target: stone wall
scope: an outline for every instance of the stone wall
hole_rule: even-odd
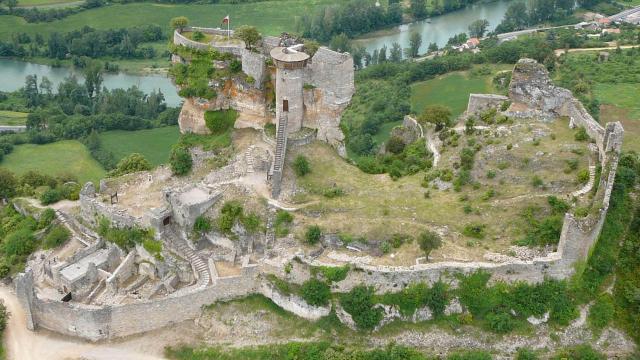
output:
[[[244,50],[241,56],[242,64],[242,71],[249,76],[251,76],[255,81],[254,86],[261,89],[263,88],[263,83],[266,77],[267,68],[265,63],[266,57],[261,54],[252,52],[248,50]]]
[[[506,101],[510,99],[506,96],[491,94],[470,94],[469,99],[468,106],[466,112],[467,115],[472,115],[476,114],[481,113],[491,108],[498,108]]]
[[[260,287],[260,293],[271,300],[277,305],[283,309],[305,319],[316,320],[328,315],[331,310],[331,306],[319,307],[310,305],[301,298],[292,294],[287,295],[281,294],[271,283],[264,281]]]

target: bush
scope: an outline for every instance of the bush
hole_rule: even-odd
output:
[[[387,142],[386,145],[386,149],[387,151],[397,155],[403,152],[405,148],[405,144],[403,139],[401,137],[397,136],[391,136]]]
[[[45,249],[49,249],[57,247],[63,244],[69,239],[70,235],[69,231],[63,226],[56,225],[52,228],[44,238],[43,243]]]
[[[510,313],[504,312],[500,312],[498,313],[491,313],[487,314],[486,319],[488,327],[493,331],[497,333],[506,333],[511,331],[515,326],[514,321]]]
[[[359,329],[366,330],[372,330],[383,318],[382,310],[378,308],[374,308],[373,298],[374,294],[374,288],[361,285],[355,287],[349,292],[340,296],[340,304],[348,314],[349,313]]]
[[[584,184],[588,182],[589,178],[589,173],[588,169],[582,169],[577,173],[576,178],[578,184]]]
[[[193,231],[199,233],[206,233],[212,230],[212,224],[210,220],[202,215],[199,215],[195,220],[193,227]]]
[[[193,165],[193,161],[189,150],[183,147],[179,146],[174,146],[171,153],[170,160],[170,166],[172,171],[174,175],[182,176],[188,174],[191,170]]]
[[[310,173],[311,172],[311,168],[307,158],[303,155],[298,155],[295,159],[293,163],[293,169],[297,176],[301,177],[306,175]]]
[[[54,210],[50,208],[46,208],[40,215],[37,228],[40,229],[47,228],[45,227],[49,226],[56,217],[55,211]]]
[[[463,234],[466,236],[479,239],[483,239],[485,236],[485,230],[486,226],[485,224],[477,223],[472,223],[465,225],[463,229]]]
[[[276,213],[276,218],[274,223],[275,233],[276,237],[283,237],[288,235],[289,231],[289,227],[293,221],[293,216],[288,212],[284,210],[278,209]]]
[[[63,196],[61,192],[57,189],[47,189],[40,197],[40,201],[43,205],[47,205],[55,203],[63,199]]]
[[[578,141],[588,141],[590,138],[585,128],[583,127],[579,127],[576,131],[574,135],[575,140]]]
[[[517,360],[538,360],[538,355],[533,351],[527,348],[519,348],[517,352],[516,359]]]
[[[111,176],[118,176],[135,172],[151,170],[152,166],[150,162],[142,155],[138,153],[133,153],[120,160],[117,165],[115,170],[110,173]]]
[[[249,213],[251,214],[243,215],[240,220],[242,224],[248,233],[253,234],[257,233],[260,230],[261,226],[261,221],[258,215],[254,213]]]
[[[350,269],[350,265],[345,265],[343,266],[325,266],[313,267],[311,271],[313,275],[318,274],[316,273],[321,273],[324,278],[329,284],[335,282],[339,282],[345,279]]]
[[[220,135],[233,128],[238,115],[237,111],[233,110],[220,110],[216,111],[205,111],[205,123],[207,127],[213,135]]]
[[[604,355],[594,350],[590,345],[585,344],[573,347],[560,351],[550,359],[555,360],[563,360],[567,359],[576,360],[603,360],[607,358]]]
[[[445,359],[449,360],[491,360],[492,358],[490,354],[484,351],[474,350],[469,350],[467,351],[454,353],[450,355]]]
[[[14,196],[16,192],[16,188],[18,184],[17,180],[12,172],[4,168],[0,168],[0,198],[8,199]]]
[[[317,244],[320,240],[322,235],[322,232],[320,227],[316,225],[314,225],[307,227],[305,234],[305,241],[309,244],[313,245]]]
[[[597,298],[596,302],[593,304],[589,310],[588,321],[592,328],[596,330],[600,330],[607,326],[613,319],[615,314],[615,309],[614,305],[613,300],[610,295],[606,294]]]
[[[162,242],[149,238],[143,240],[142,244],[144,249],[152,255],[157,259],[162,259],[161,253],[162,249]]]
[[[304,282],[301,287],[300,292],[302,298],[309,304],[315,306],[323,306],[328,304],[329,300],[331,294],[329,286],[324,282],[317,279],[311,279]]]
[[[535,176],[532,179],[532,186],[536,188],[539,188],[543,187],[544,183],[542,179],[537,175],[533,175]]]

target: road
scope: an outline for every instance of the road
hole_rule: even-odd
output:
[[[568,52],[581,52],[596,51],[613,50],[617,49],[617,46],[608,46],[610,47],[588,48],[579,48],[569,49],[568,48]],[[640,45],[623,45],[619,47],[622,49],[636,48],[640,47]],[[556,56],[559,56],[566,52],[567,50],[563,49],[556,49],[554,52]]]
[[[63,337],[49,332],[43,331],[31,332],[26,327],[26,318],[16,296],[9,287],[2,285],[0,289],[0,297],[4,302],[10,314],[7,328],[4,335],[4,345],[8,360],[40,360],[44,359],[51,360],[111,360],[115,359],[128,360],[157,360],[164,359],[162,353],[167,337],[159,337],[151,336],[134,338],[120,342],[104,343],[90,343]]]

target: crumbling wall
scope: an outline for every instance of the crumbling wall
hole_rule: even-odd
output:
[[[509,100],[509,98],[505,96],[492,94],[470,94],[469,99],[468,106],[466,112],[467,115],[472,115],[476,114],[481,113],[491,108],[499,108],[504,102]]]
[[[346,156],[346,150],[344,146],[344,135],[340,127],[341,115],[349,104],[355,91],[353,58],[348,53],[340,53],[321,47],[316,52],[307,67],[307,73],[305,78],[304,103],[305,110],[304,117],[304,126],[317,129],[317,138],[330,144],[337,149],[341,156]]]
[[[263,282],[260,288],[260,293],[271,300],[277,305],[283,309],[303,318],[311,320],[316,320],[328,315],[331,310],[331,306],[319,307],[310,305],[301,298],[293,294],[285,295],[280,293],[271,283]]]
[[[108,219],[114,226],[123,228],[127,227],[144,226],[142,217],[136,217],[129,214],[123,210],[102,202],[97,196],[95,191],[95,187],[92,182],[87,182],[83,187],[79,197],[80,203],[80,214],[84,220],[93,225],[97,225],[97,219],[104,217]]]
[[[266,70],[267,71],[265,62],[266,58],[264,55],[246,50],[241,54],[242,62],[242,71],[246,74],[250,76],[255,80],[254,85],[256,87],[262,89],[266,74]]]

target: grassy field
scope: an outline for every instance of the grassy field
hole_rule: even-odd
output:
[[[28,113],[10,111],[0,110],[0,125],[7,125],[12,126],[21,125],[25,125]]]
[[[179,136],[179,130],[177,126],[167,127],[134,131],[124,131],[120,130],[101,133],[100,138],[103,147],[107,150],[112,152],[118,160],[134,152],[141,153],[154,165],[165,164],[168,160],[171,148],[178,140]]]
[[[16,146],[13,152],[5,157],[0,165],[1,166],[10,170],[19,175],[30,170],[34,170],[51,175],[57,175],[66,173],[76,175],[81,182],[92,181],[96,182],[104,176],[105,172],[99,164],[93,159],[84,145],[77,141],[73,140],[66,140],[50,144],[40,145],[27,144]]]
[[[85,2],[81,0],[18,0],[18,7],[44,7],[48,8],[59,7],[73,6],[77,6]]]
[[[612,84],[597,83],[594,87],[595,96],[602,105],[600,118],[603,123],[614,121],[621,121],[625,130],[625,137],[623,145],[623,149],[640,151],[640,103],[638,100],[638,94],[640,94],[640,84],[632,84],[628,83]]]
[[[511,69],[512,65],[492,66],[492,73],[489,75],[481,75],[475,76],[470,74],[470,72],[459,72],[451,73],[429,80],[412,84],[411,106],[413,111],[419,114],[426,106],[439,104],[450,108],[454,117],[459,115],[466,110],[469,96],[472,93],[495,93],[496,91],[492,84],[493,77],[497,71]]]
[[[221,21],[226,15],[230,15],[232,29],[244,24],[250,24],[256,26],[263,34],[278,35],[284,31],[294,32],[295,17],[301,14],[308,14],[317,6],[327,4],[336,3],[336,0],[284,0],[265,3],[229,4],[208,4],[204,5],[137,3],[107,6],[82,12],[57,21],[28,24],[23,18],[12,16],[0,16],[0,39],[9,40],[13,32],[19,32],[48,34],[52,30],[66,32],[79,29],[87,25],[98,29],[123,28],[146,24],[157,24],[168,29],[170,19],[177,16],[188,16],[192,25],[216,27],[220,25]]]

